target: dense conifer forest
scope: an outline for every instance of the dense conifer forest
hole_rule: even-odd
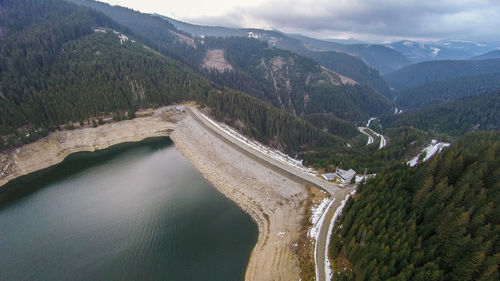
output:
[[[496,73],[492,74],[485,74],[461,77],[437,81],[425,84],[421,86],[409,88],[397,94],[397,98],[396,102],[399,107],[408,108],[414,108],[446,102],[453,101],[460,98],[500,90],[500,73]]]
[[[412,126],[424,130],[430,130],[454,136],[458,136],[470,131],[481,130],[498,130],[500,127],[500,92],[492,92],[464,98],[454,101],[420,108],[408,111],[400,114],[382,118],[382,123],[386,126],[392,127],[407,126]]]
[[[361,85],[342,84],[340,78],[334,73],[324,69],[313,60],[287,51],[269,47],[265,42],[250,38],[230,37],[228,38],[203,38],[203,44],[197,47],[201,50],[220,49],[224,50],[226,59],[237,70],[220,72],[213,70],[206,70],[209,77],[222,85],[240,90],[251,94],[299,116],[321,112],[329,113],[343,119],[361,121],[390,110],[390,102],[384,97],[367,86]]]
[[[311,51],[305,53],[305,55],[312,58],[319,63],[324,66],[353,79],[359,83],[371,86],[375,90],[392,100],[394,96],[392,92],[385,81],[377,70],[366,65],[363,61],[358,58],[348,54],[340,52],[332,51],[310,52]]]
[[[126,30],[102,14],[92,10],[61,1],[48,0],[40,1],[23,0],[21,1],[3,1],[2,6],[3,20],[2,25],[3,35],[1,39],[0,82],[1,101],[0,106],[0,135],[15,134],[18,128],[27,128],[19,135],[30,135],[30,140],[36,137],[36,133],[56,128],[69,121],[80,122],[104,112],[125,111],[134,111],[139,108],[153,106],[192,99],[195,93],[209,91],[210,83],[179,63],[159,55],[137,42],[120,38]],[[18,144],[19,138],[11,138],[10,146]],[[105,32],[94,32],[96,28],[109,29]]]
[[[446,60],[428,61],[407,66],[384,76],[384,77],[390,86],[397,90],[403,90],[412,87],[420,86],[431,82],[455,78],[469,76],[484,74],[500,73],[500,59],[489,59],[487,60]]]
[[[500,202],[500,137],[498,133],[485,132],[466,135],[457,140],[452,146],[428,162],[415,168],[399,165],[389,167],[372,179],[358,187],[357,194],[349,200],[333,231],[330,255],[334,261],[334,280],[499,280]]]

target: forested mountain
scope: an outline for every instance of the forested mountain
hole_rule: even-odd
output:
[[[294,38],[287,37],[276,32],[253,30],[251,36],[267,41],[274,46],[300,54],[311,58],[320,64],[332,70],[357,81],[362,84],[366,84],[387,97],[392,98],[391,91],[382,77],[376,67],[371,67],[353,52],[342,50],[335,50],[335,48],[317,49],[310,47],[304,42]],[[351,45],[355,48],[359,47],[356,45]],[[326,42],[329,44],[336,44],[331,42]]]
[[[154,16],[137,12],[127,8],[115,6],[111,6],[105,3],[91,0],[65,0],[89,7],[101,12],[119,24],[127,28],[143,42],[160,53],[181,61],[191,66],[199,59],[195,51],[196,47],[194,40],[182,32],[176,29],[175,26],[166,21]]]
[[[452,60],[430,61],[414,64],[395,71],[384,76],[389,85],[395,89],[402,90],[412,87],[420,86],[431,82],[459,77],[483,74],[500,73],[500,59],[492,59],[488,60]]]
[[[302,40],[290,35],[275,31],[256,29],[243,29],[194,25],[157,15],[169,21],[181,30],[185,31],[197,37],[213,36],[214,37],[248,37],[257,39],[267,41],[269,45],[293,52],[311,58],[320,64],[338,73],[351,78],[362,84],[369,85],[382,94],[392,98],[390,90],[378,71],[376,70],[377,66],[370,67],[364,62],[365,58],[356,54],[366,51],[366,58],[375,61],[379,61],[385,63],[393,63],[386,56],[394,56],[396,61],[394,66],[391,71],[410,63],[399,54],[391,54],[392,50],[383,47],[381,52],[372,53],[371,49],[375,50],[379,47],[367,44],[361,45],[345,45],[333,42],[317,40],[301,36]],[[310,43],[306,43],[307,40],[325,45],[320,48],[314,48]],[[385,56],[385,52],[391,53]]]
[[[337,117],[331,114],[323,113],[308,114],[304,119],[310,122],[315,126],[320,129],[334,135],[340,136],[347,139],[351,139],[359,135],[359,131],[358,131],[355,123]]]
[[[482,74],[478,75],[461,77],[437,81],[429,83],[419,86],[406,89],[396,94],[397,98],[396,103],[398,107],[407,108],[413,108],[445,102],[452,101],[463,97],[470,96],[482,93],[500,90],[500,73],[495,73],[493,74]]]
[[[477,56],[473,57],[474,60],[494,59],[499,59],[500,57],[500,50],[496,50]]]
[[[117,30],[127,31],[102,14],[59,0],[18,0],[1,2],[3,36],[1,40],[1,72],[0,135],[2,139],[0,148],[12,146],[31,141],[68,122],[93,125],[90,119],[112,113],[119,118],[131,118],[137,108],[154,107],[184,101],[195,101],[210,108],[214,116],[232,124],[244,124],[241,130],[263,142],[288,151],[292,151],[318,145],[332,145],[345,142],[321,131],[307,122],[242,93],[227,89],[214,89],[210,82],[181,63],[159,54]]]
[[[197,71],[207,58],[207,51],[223,50],[225,59],[236,68],[231,71],[204,71],[205,76],[221,85],[244,91],[260,99],[270,102],[279,108],[283,108],[294,114],[300,115],[308,113],[325,112],[333,113],[339,117],[354,120],[360,120],[385,111],[390,107],[389,103],[368,87],[361,85],[341,85],[334,81],[334,88],[330,80],[339,80],[335,73],[319,69],[319,65],[303,57],[287,52],[274,50],[265,43],[255,39],[245,37],[217,39],[208,37],[193,39],[177,30],[169,23],[159,17],[140,13],[122,7],[110,6],[104,3],[82,0],[70,0],[99,10],[126,26],[139,35],[146,38],[158,51],[168,50],[164,54],[168,55],[173,52]],[[378,88],[387,88],[378,73],[360,62],[361,67],[353,64],[345,67],[350,74],[359,70],[367,72],[367,75],[361,75],[360,78],[367,77],[361,83],[375,81]],[[281,73],[266,72],[261,64],[262,60],[270,60],[274,58],[286,60],[282,70],[274,69],[268,61],[266,68],[276,70]],[[313,79],[312,83],[305,83],[306,79]],[[290,72],[283,76],[286,67]],[[279,36],[280,33],[272,32],[273,36]],[[166,38],[168,39],[155,41],[156,38]],[[273,77],[276,73],[281,78]],[[328,95],[328,102],[323,101]],[[314,83],[320,80],[324,83]]]
[[[367,66],[364,62],[353,56],[342,52],[332,51],[318,51],[314,52],[310,51],[303,51],[302,54],[313,59],[323,66],[336,72],[351,78],[359,83],[371,86],[372,88],[391,100],[394,98],[394,94],[376,69]]]
[[[498,253],[500,237],[500,134],[490,132],[471,134],[460,138],[448,149],[424,164],[413,168],[401,165],[391,167],[378,174],[376,178],[358,186],[357,194],[349,200],[333,230],[330,252],[333,262],[333,280],[485,280],[500,280],[498,265],[500,261]]]
[[[399,52],[408,58],[413,62],[417,63],[418,62],[433,60],[450,59],[462,59],[470,57],[469,53],[459,50],[448,49],[448,48],[442,46],[438,46],[431,44],[406,40],[402,40],[404,41],[399,41],[388,44],[387,46]]]
[[[126,111],[172,103],[196,98],[198,92],[207,92],[210,88],[208,81],[192,73],[188,68],[166,58],[155,54],[140,44],[129,42],[121,43],[119,37],[111,31],[104,33],[98,32],[60,46],[62,50],[46,70],[42,70],[38,77],[34,77],[27,81],[26,75],[16,76],[24,80],[21,86],[11,80],[2,82],[2,91],[5,97],[2,105],[1,124],[13,128],[19,127],[29,123],[39,126],[53,127],[68,121],[82,121],[91,116],[96,116],[101,112]]]
[[[60,73],[66,71],[66,66],[59,65],[58,62],[65,63],[60,58],[71,54],[63,48],[70,42],[94,34],[94,27],[110,27],[120,29],[110,19],[97,12],[57,1],[44,0],[46,1],[2,1],[2,28],[4,35],[1,39],[0,51],[1,55],[0,72],[0,88],[2,103],[0,103],[2,128],[15,128],[26,124],[30,120],[39,124],[52,125],[66,119],[81,116],[73,116],[54,114],[55,108],[45,108],[50,103],[56,102],[55,97],[46,97],[46,95],[53,95],[51,87],[60,85],[55,81],[49,81],[51,72]],[[42,96],[45,102],[39,103]],[[119,43],[117,36],[114,40]],[[59,108],[65,108],[65,104]]]
[[[285,34],[280,32],[258,29],[230,28],[215,26],[203,26],[191,24],[163,16],[179,29],[189,33],[196,37],[205,36],[227,37],[234,36],[248,36],[268,40],[270,44],[280,48],[295,51],[297,49],[305,49],[311,51],[336,51],[343,52],[354,55],[364,61],[369,65],[377,69],[383,73],[388,73],[411,63],[405,56],[390,48],[381,45],[360,43],[356,44],[343,44],[336,42],[315,39],[296,34],[292,35]]]
[[[395,115],[381,119],[384,127],[412,126],[424,130],[431,130],[457,136],[465,133],[469,131],[480,130],[500,130],[500,92],[497,91],[464,98],[455,101],[421,108],[408,111],[401,114]]]
[[[376,173],[387,166],[404,162],[418,154],[425,145],[432,139],[437,139],[449,141],[448,136],[431,132],[426,132],[415,128],[404,126],[405,127],[387,128],[382,131],[379,128],[378,131],[384,135],[387,141],[387,146],[379,150],[380,138],[376,138],[373,144],[366,146],[367,138],[363,135],[357,135],[348,141],[353,147],[339,145],[327,147],[314,147],[300,153],[300,157],[304,159],[304,163],[319,169],[324,169],[327,171],[335,171],[335,167],[349,167],[359,172]],[[319,119],[312,119],[310,120],[320,128],[324,128],[318,117],[314,116]],[[340,127],[341,124],[337,124],[333,129]],[[326,123],[331,121],[325,118]]]
[[[492,41],[480,41],[462,40],[446,39],[429,43],[440,48],[445,48],[450,50],[459,51],[469,54],[468,57],[475,55],[479,55],[489,51],[495,50],[500,46],[500,42],[499,42],[494,38],[488,38],[488,40],[494,40]]]
[[[383,73],[388,73],[394,71],[411,63],[409,59],[397,51],[382,45],[374,44],[351,44],[347,45],[328,41],[315,39],[303,36],[295,36],[295,38],[299,39],[307,49],[314,51],[338,51],[347,53],[358,57],[371,66]]]
[[[283,50],[268,47],[266,42],[250,38],[235,37],[223,38],[206,37],[198,48],[206,52],[205,58],[199,64],[221,63],[225,58],[228,64],[225,69],[215,69],[208,67],[207,74],[212,80],[222,85],[247,92],[276,106],[299,116],[316,113],[330,113],[343,119],[358,121],[363,121],[371,117],[391,110],[389,101],[369,87],[360,85],[356,82],[343,79],[336,74],[322,67],[311,59]],[[213,58],[209,56],[218,51],[224,56]]]
[[[434,42],[419,42],[407,40],[402,40],[385,45],[401,53],[414,62],[420,62],[434,60],[450,60],[467,59],[476,55],[496,49],[499,45],[495,43],[474,42],[470,41],[450,40],[445,40]]]

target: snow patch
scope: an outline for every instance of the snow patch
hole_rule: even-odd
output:
[[[460,43],[466,43],[475,45],[479,47],[483,47],[488,46],[482,43],[477,42],[468,40],[458,40],[454,39],[452,40],[448,40],[449,42]]]
[[[311,217],[310,221],[312,225],[308,232],[308,237],[313,238],[316,242],[317,240],[319,235],[319,231],[324,219],[326,213],[332,202],[333,204],[334,199],[332,200],[329,198],[325,198],[316,206],[312,206],[311,209],[312,214]]]
[[[414,42],[410,41],[404,41],[402,44],[409,47],[413,47],[414,46]]]
[[[117,31],[111,29],[107,29],[102,27],[96,27],[98,28],[94,28],[94,32],[97,33],[107,33],[108,30],[112,31],[115,35],[117,35],[120,41],[120,44],[122,44],[130,39],[125,35]],[[136,41],[132,40],[130,41],[134,42]]]
[[[261,37],[261,35],[257,33],[251,32],[252,31],[248,32],[248,38],[260,39]]]
[[[117,31],[114,31],[113,29],[113,33],[118,36],[119,40],[120,40],[120,44],[124,44],[122,43],[125,42],[129,40],[129,38],[125,35]]]
[[[424,158],[423,160],[424,162],[428,160],[434,156],[435,154],[440,152],[445,148],[450,146],[450,143],[443,142],[439,142],[436,140],[432,140],[430,144],[421,151],[418,155],[414,157],[409,161],[406,164],[412,167],[416,166],[418,164],[419,158],[422,153],[426,153]]]
[[[373,178],[377,175],[375,174],[366,174],[368,175],[360,176],[355,176],[355,183],[358,184],[362,182],[362,181],[366,179]]]
[[[430,54],[434,57],[436,57],[440,51],[440,49],[436,47],[428,47],[432,50],[432,54]]]

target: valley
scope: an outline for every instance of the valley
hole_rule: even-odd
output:
[[[500,74],[499,43],[492,38],[477,40],[456,40],[439,33],[438,38],[408,37],[415,30],[392,34],[392,30],[377,34],[384,40],[363,40],[315,37],[327,30],[321,28],[347,21],[333,17],[320,24],[314,15],[301,15],[286,23],[286,30],[209,25],[193,24],[160,14],[160,4],[140,3],[141,8],[150,5],[152,13],[91,0],[0,0],[0,217],[9,223],[8,236],[0,235],[0,249],[19,257],[20,264],[31,264],[33,258],[48,261],[45,246],[58,247],[58,239],[40,243],[32,255],[26,255],[34,237],[42,240],[53,224],[75,205],[79,210],[68,213],[78,220],[95,206],[113,223],[106,225],[98,215],[93,222],[106,231],[92,233],[85,221],[59,242],[66,243],[58,253],[74,260],[63,273],[88,279],[124,280],[130,271],[136,280],[228,280],[375,280],[499,280],[498,255],[500,204],[498,193],[500,174]],[[81,234],[103,238],[78,240],[97,244],[126,237],[121,254],[101,246],[94,263],[78,263],[78,255],[92,252],[68,245]],[[207,226],[209,230],[197,233],[184,252],[201,251],[200,259],[183,260],[175,271],[160,265],[192,236],[183,227],[182,213],[190,218],[192,230]],[[57,275],[60,268],[38,262],[24,274],[21,265],[8,272],[0,267],[0,279],[42,279]],[[236,17],[211,24],[226,24],[235,19],[240,26],[264,13],[245,14],[246,8]],[[288,4],[275,2],[290,9],[269,9],[268,18],[286,11],[286,18],[298,12]],[[134,264],[118,274],[111,258],[124,258]],[[371,28],[362,28],[366,38],[385,28],[367,20]],[[227,263],[240,250],[225,250],[239,240],[229,232],[242,237],[241,255]],[[299,30],[288,29],[307,17],[317,25],[302,25]],[[131,231],[115,231],[128,224],[140,223]],[[323,3],[313,3],[326,13],[336,14]],[[0,263],[9,270],[10,258],[0,257]],[[44,226],[37,225],[46,210],[53,216],[43,217]],[[391,22],[393,17],[377,17],[376,21]],[[371,13],[378,10],[360,1]],[[220,270],[219,262],[227,264],[228,271]],[[146,195],[135,202],[133,194]],[[21,235],[24,226],[34,227]],[[125,200],[133,209],[122,208]],[[61,220],[72,224],[71,216]],[[392,28],[405,28],[400,22]],[[119,177],[121,168],[128,174]],[[360,28],[350,24],[343,28]]]

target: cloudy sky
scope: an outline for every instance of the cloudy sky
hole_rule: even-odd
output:
[[[212,0],[208,1],[186,0],[100,0],[109,3],[127,7],[147,13],[157,13],[180,20],[198,24],[237,27],[249,27],[281,30],[288,33],[298,33],[318,38],[354,38],[363,40],[384,42],[402,39],[432,40],[441,39],[454,39],[484,41],[500,41],[500,0],[288,0]]]

